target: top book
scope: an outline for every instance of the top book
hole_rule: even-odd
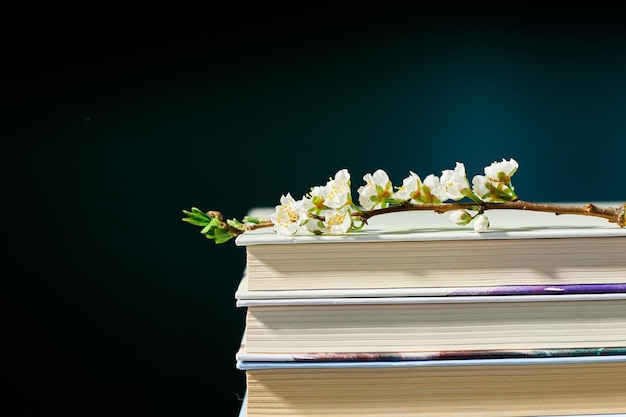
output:
[[[234,243],[247,249],[245,288],[240,288],[240,293],[250,297],[286,293],[292,298],[302,291],[302,296],[323,296],[328,292],[358,295],[362,292],[372,293],[399,290],[418,295],[431,295],[438,289],[442,292],[455,288],[515,286],[555,286],[564,285],[626,283],[626,230],[597,217],[574,215],[556,215],[552,213],[489,209],[490,226],[487,232],[478,233],[470,226],[459,226],[451,222],[446,215],[425,211],[414,211],[380,215],[369,219],[367,226],[360,231],[342,235],[314,235],[306,231],[290,236],[279,236],[269,227],[246,232],[237,237]],[[252,217],[270,217],[274,208],[258,208],[250,211]],[[600,206],[619,206],[621,203],[593,203]]]

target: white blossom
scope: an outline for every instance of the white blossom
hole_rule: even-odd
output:
[[[473,190],[474,194],[478,196],[481,200],[486,201],[491,201],[490,193],[491,193],[490,187],[494,187],[488,177],[480,175],[475,175],[472,180]]]
[[[324,213],[325,218],[324,225],[329,234],[334,235],[339,235],[347,233],[350,229],[352,225],[351,211],[349,206],[345,206],[336,210],[329,210]]]
[[[496,202],[511,201],[517,198],[510,180],[512,175],[516,172],[518,165],[514,158],[507,161],[504,159],[500,162],[494,162],[490,165],[484,168],[485,176],[477,175],[472,179],[473,191],[481,200],[488,202]]]
[[[350,175],[347,169],[342,169],[336,173],[334,179],[329,180],[322,190],[321,190],[324,196],[324,203],[327,207],[337,209],[342,207],[351,203]]]
[[[465,167],[463,163],[457,162],[454,170],[443,170],[440,179],[440,187],[442,187],[445,192],[447,199],[458,200],[463,198],[467,194],[471,192],[470,186],[465,173]]]
[[[489,227],[489,221],[486,215],[484,214],[478,214],[474,219],[473,226],[475,231],[480,233],[486,231]]]
[[[271,222],[274,224],[274,230],[277,234],[285,236],[295,234],[298,230],[300,226],[308,220],[307,204],[304,200],[295,201],[289,192],[287,194],[280,197],[280,205],[275,206],[275,211],[270,217]]]
[[[418,199],[419,193],[420,188],[422,184],[420,177],[415,173],[413,171],[409,171],[409,176],[403,179],[403,183],[393,195],[394,198],[401,201],[410,201],[414,202]]]
[[[506,183],[510,183],[510,177],[517,171],[519,164],[512,158],[508,161],[503,158],[501,162],[494,161],[491,165],[484,168],[485,175],[492,181],[497,182]]]
[[[306,213],[307,213],[307,219],[308,217],[308,213],[312,211],[314,207],[314,205],[311,198],[305,196],[298,202],[300,205],[300,209]],[[307,220],[306,218],[305,221]]]
[[[358,188],[359,203],[364,210],[373,210],[407,202],[414,204],[439,204],[447,200],[459,200],[467,196],[475,201],[496,202],[515,201],[517,197],[510,182],[510,178],[518,168],[518,163],[513,159],[501,159],[484,168],[485,175],[477,175],[473,177],[471,187],[467,178],[464,164],[457,161],[454,169],[443,170],[440,177],[430,174],[423,180],[412,170],[394,193],[393,186],[386,171],[379,169],[363,176],[365,184]],[[270,219],[277,234],[284,235],[294,235],[303,225],[313,234],[332,234],[337,235],[360,229],[366,223],[359,217],[352,217],[352,210],[361,210],[352,203],[350,172],[346,169],[341,169],[323,186],[313,187],[302,199],[297,201],[288,193],[282,196]],[[449,219],[456,224],[463,226],[472,222],[476,232],[483,232],[490,226],[487,216],[481,212],[474,216],[466,209],[450,212]]]
[[[388,175],[383,169],[377,169],[373,175],[369,173],[363,176],[363,180],[367,183],[366,184],[358,188],[359,199],[359,203],[364,209],[369,210],[373,209],[378,204],[384,205],[384,199],[391,196],[392,183],[389,179]]]
[[[394,199],[402,201],[408,201],[412,203],[440,203],[442,200],[447,198],[447,194],[440,187],[439,178],[433,174],[429,174],[422,182],[419,176],[414,171],[409,171],[409,176],[404,179],[403,183],[393,195]]]
[[[423,181],[421,189],[422,197],[422,201],[426,203],[440,203],[448,198],[447,192],[445,190],[441,185],[440,178],[433,174],[429,174]]]
[[[326,208],[325,203],[326,194],[325,187],[319,186],[314,186],[308,194],[311,204],[315,209],[318,214],[322,210]]]

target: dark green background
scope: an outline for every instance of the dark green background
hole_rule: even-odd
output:
[[[314,185],[322,185],[341,168],[349,168],[356,188],[364,174],[383,167],[398,185],[411,169],[423,177],[465,162],[469,178],[495,160],[514,157],[521,166],[512,180],[520,197],[529,201],[626,200],[626,27],[620,10],[597,6],[587,10],[556,6],[498,8],[471,3],[376,9],[273,9],[257,6],[217,10],[213,6],[158,18],[118,11],[76,9],[60,18],[27,14],[5,17],[20,24],[2,32],[2,97],[4,269],[2,283],[3,356],[0,416],[79,415],[199,415],[235,415],[245,383],[233,360],[244,325],[244,311],[235,307],[234,293],[244,265],[245,251],[231,243],[218,246],[200,236],[198,228],[181,222],[183,208],[220,209],[228,217],[242,217],[252,206],[274,206],[286,191],[299,198]]]

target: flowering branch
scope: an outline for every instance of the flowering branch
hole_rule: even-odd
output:
[[[357,189],[359,205],[352,201],[350,175],[346,169],[341,170],[323,186],[312,187],[310,192],[297,201],[289,194],[283,195],[270,218],[263,219],[247,216],[240,221],[236,219],[224,220],[221,212],[211,211],[205,213],[194,207],[190,211],[182,210],[186,216],[181,220],[204,228],[200,232],[217,243],[223,243],[247,231],[271,226],[278,235],[294,235],[304,226],[313,234],[343,234],[362,229],[371,217],[389,213],[420,210],[433,211],[440,214],[448,211],[450,220],[458,225],[466,225],[473,222],[475,232],[484,232],[490,225],[485,212],[492,209],[508,209],[591,216],[604,218],[622,228],[626,226],[626,203],[619,207],[601,207],[591,204],[580,206],[526,202],[519,199],[511,183],[511,178],[518,168],[518,163],[513,159],[503,160],[494,163],[484,168],[485,175],[477,175],[473,177],[471,186],[466,176],[464,164],[457,162],[454,170],[443,170],[440,177],[430,174],[422,181],[418,175],[411,171],[400,186],[394,188],[385,171],[379,169],[372,174],[368,173],[363,178],[365,184]],[[472,202],[444,202],[448,200],[458,201],[466,197]]]

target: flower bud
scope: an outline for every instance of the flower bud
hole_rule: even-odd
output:
[[[486,231],[489,227],[489,221],[486,215],[482,214],[478,214],[474,219],[474,224],[473,224],[475,232],[482,232]]]
[[[449,219],[456,224],[462,226],[467,225],[472,219],[472,217],[467,211],[463,210],[455,210],[449,215]]]

